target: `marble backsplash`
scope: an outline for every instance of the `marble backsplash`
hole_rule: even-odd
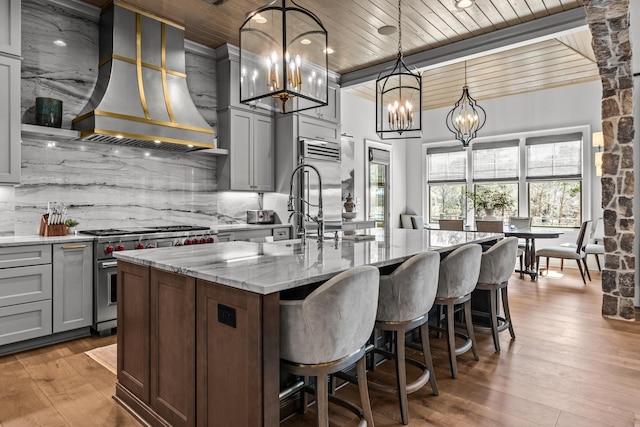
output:
[[[159,224],[192,224],[208,226],[224,223],[243,223],[246,219],[245,210],[258,208],[257,193],[217,192],[216,157],[203,153],[176,153],[105,144],[22,138],[22,177],[20,186],[0,186],[0,235],[21,235],[37,233],[40,216],[46,211],[47,201],[65,202],[69,207],[69,215],[80,222],[78,229],[102,228]],[[97,78],[99,9],[64,7],[64,0],[45,2],[22,0],[22,64],[21,99],[23,123],[33,123],[35,98],[41,96],[63,100],[63,128],[70,128],[72,119],[81,111],[91,94]],[[215,129],[217,118],[215,59],[212,50],[187,43],[186,61],[187,81],[192,98],[205,120]],[[52,44],[53,40],[65,40],[67,47],[59,47]]]

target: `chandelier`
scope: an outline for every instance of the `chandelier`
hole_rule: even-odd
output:
[[[249,13],[240,29],[240,102],[251,105],[265,99],[267,108],[285,113],[289,113],[327,105],[328,93],[328,69],[327,32],[318,17],[310,11],[301,7],[291,0],[289,7],[286,0],[274,0],[269,3]],[[265,107],[264,102],[259,103]]]
[[[465,60],[464,71],[465,69],[465,80],[461,97],[455,104],[454,108],[448,113],[446,120],[446,124],[449,130],[454,133],[456,139],[462,142],[463,146],[467,147],[472,139],[476,137],[477,131],[481,129],[484,125],[486,120],[486,114],[483,108],[469,95],[469,91],[467,83],[467,65]]]
[[[381,139],[407,138],[418,138],[422,136],[421,128],[422,120],[422,94],[421,75],[417,70],[412,72],[405,64],[402,53],[401,26],[401,0],[398,0],[398,50],[397,59],[394,67],[389,73],[381,72],[376,82],[376,132]]]

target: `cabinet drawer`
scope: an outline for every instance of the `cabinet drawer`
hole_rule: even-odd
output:
[[[273,235],[274,241],[285,240],[290,239],[290,227],[284,227],[280,228],[274,228],[273,231]]]
[[[7,307],[0,308],[0,345],[10,344],[16,342],[48,335],[52,333],[52,307],[51,300],[45,300],[36,302],[14,305]]]
[[[0,307],[31,302],[44,300],[52,298],[52,267],[49,263],[48,265],[42,265],[4,269],[0,270]]]
[[[339,128],[337,125],[321,120],[301,115],[298,117],[299,123],[299,136],[309,138],[324,140],[335,141],[339,141]]]
[[[52,261],[52,252],[51,245],[26,245],[28,246],[6,247],[0,247],[0,268],[18,267],[45,264],[50,264]]]
[[[233,231],[233,241],[248,241],[251,239],[255,239],[267,237],[272,235],[271,229],[255,229],[255,230]]]

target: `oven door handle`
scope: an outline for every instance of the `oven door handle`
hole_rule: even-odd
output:
[[[117,261],[110,261],[106,262],[103,262],[99,263],[99,268],[105,269],[115,267],[117,266]]]

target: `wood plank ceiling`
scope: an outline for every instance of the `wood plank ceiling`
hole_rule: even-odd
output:
[[[478,100],[492,98],[599,79],[590,44],[589,30],[467,61],[467,74],[471,94]],[[582,6],[582,0],[476,0],[474,7],[461,11],[455,9],[454,0],[405,0],[402,5],[402,52],[407,55],[431,49]],[[397,55],[398,41],[397,33],[389,36],[380,35],[377,30],[384,25],[398,25],[398,4],[396,0],[297,0],[298,4],[316,13],[327,29],[329,36],[329,45],[335,52],[329,56],[329,69],[341,74],[365,68],[394,59]],[[186,38],[214,48],[226,43],[238,45],[239,30],[246,13],[266,4],[267,0],[230,0],[215,6],[215,0],[127,0],[123,2],[185,26]],[[424,71],[423,109],[429,109],[452,105],[460,95],[464,77],[464,62]],[[360,96],[375,100],[374,83],[368,83],[350,89]],[[100,7],[110,4],[112,0],[82,0],[87,3]]]

